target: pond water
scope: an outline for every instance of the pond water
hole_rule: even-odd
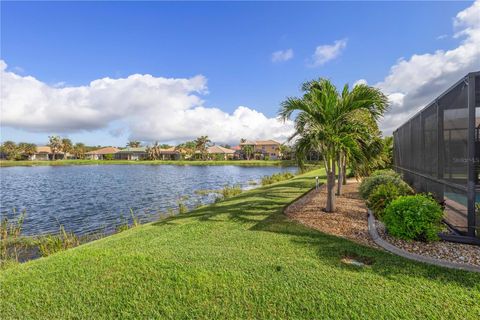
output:
[[[169,208],[176,209],[180,198],[190,208],[201,203],[212,203],[215,199],[215,194],[199,194],[197,190],[218,190],[227,185],[239,185],[244,189],[255,187],[252,182],[258,183],[263,176],[285,171],[296,172],[296,167],[253,167],[231,166],[187,166],[165,165],[87,165],[83,166],[49,166],[0,168],[0,213],[12,219],[14,209],[19,212],[25,209],[26,213],[22,234],[33,235],[58,232],[61,224],[68,230],[80,235],[95,232],[111,232],[131,218],[131,209],[142,222],[152,221],[165,214]]]

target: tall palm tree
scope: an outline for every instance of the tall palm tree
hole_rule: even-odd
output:
[[[361,120],[359,114],[364,113],[376,122],[386,111],[388,104],[388,99],[380,90],[366,85],[357,85],[350,92],[348,86],[344,86],[342,93],[338,92],[336,87],[326,78],[307,82],[302,85],[303,96],[299,98],[293,97],[287,98],[281,105],[279,114],[284,120],[291,119],[293,112],[298,112],[294,121],[295,132],[289,140],[296,139],[295,146],[296,158],[302,168],[307,154],[313,150],[322,154],[327,177],[327,202],[325,210],[329,212],[335,211],[335,191],[336,167],[346,161],[346,156],[360,162],[366,159],[361,149],[362,143],[368,130]]]

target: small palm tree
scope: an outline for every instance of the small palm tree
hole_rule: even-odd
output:
[[[335,211],[335,193],[336,167],[339,166],[340,171],[346,161],[347,156],[357,162],[366,162],[367,158],[362,150],[362,144],[368,141],[372,133],[367,124],[361,121],[362,117],[367,117],[376,122],[386,110],[388,105],[388,99],[382,92],[375,88],[364,85],[357,85],[350,91],[348,85],[344,86],[342,93],[338,92],[336,88],[329,80],[319,79],[302,84],[303,97],[297,98],[288,98],[282,103],[279,114],[284,120],[290,119],[294,112],[298,112],[294,120],[295,132],[289,140],[296,139],[295,148],[297,160],[302,167],[307,154],[313,150],[322,154],[327,177],[327,202],[325,210],[329,212]],[[343,179],[341,173],[338,178]]]
[[[19,158],[20,152],[20,150],[16,143],[12,141],[5,141],[1,146],[1,152],[5,154],[6,158],[9,160],[13,160]]]
[[[240,141],[241,149],[242,151],[245,155],[248,161],[250,158],[254,151],[254,146],[249,144],[244,144],[248,141],[246,139],[242,138]]]
[[[62,138],[61,142],[62,144],[61,150],[64,154],[66,158],[66,154],[72,151],[73,145],[71,140],[67,138]]]

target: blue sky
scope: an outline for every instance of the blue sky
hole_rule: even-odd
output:
[[[476,5],[472,2],[347,2],[263,3],[242,2],[197,2],[85,3],[55,2],[47,3],[1,2],[1,58],[8,66],[6,70],[20,77],[32,76],[50,89],[88,86],[91,81],[104,78],[126,78],[133,74],[149,74],[156,78],[188,79],[201,74],[205,82],[174,96],[182,101],[193,96],[202,100],[178,108],[184,111],[194,108],[200,114],[199,108],[218,108],[230,117],[240,105],[266,116],[258,125],[267,128],[258,135],[272,135],[279,139],[286,134],[275,132],[283,129],[268,121],[276,115],[280,103],[286,96],[298,95],[300,82],[319,77],[327,77],[339,85],[364,79],[370,84],[380,84],[390,95],[398,91],[386,79],[402,57],[408,64],[417,55],[433,54],[439,50],[454,50],[469,40],[468,36],[452,37],[456,31],[453,21],[459,12]],[[222,113],[199,115],[205,122],[214,119],[217,129],[207,129],[208,123],[193,123],[188,131],[164,131],[171,123],[161,117],[168,105],[155,106],[156,111],[151,111],[152,103],[148,101],[144,105],[131,96],[121,115],[95,109],[94,115],[102,114],[105,125],[83,125],[88,119],[81,109],[72,109],[73,115],[55,120],[65,122],[65,126],[51,126],[45,118],[41,125],[31,125],[35,120],[15,119],[23,114],[12,110],[26,107],[5,99],[1,111],[10,110],[7,119],[2,119],[1,140],[45,142],[48,135],[55,133],[90,144],[123,145],[130,137],[143,140],[178,141],[204,132],[219,140],[222,136],[221,127],[227,127],[240,121],[234,118],[221,125]],[[334,46],[335,41],[344,41],[344,46],[328,62],[314,66],[313,54],[318,46]],[[46,99],[42,104],[47,117],[55,114],[57,102]],[[272,61],[272,53],[281,50],[292,50],[287,61]],[[158,117],[158,125],[151,123],[144,129],[140,119],[134,119],[136,111],[150,119]],[[232,142],[239,137],[230,131],[223,142]],[[254,130],[247,125],[257,120],[248,118],[242,128]],[[69,104],[79,99],[69,97],[60,101]],[[456,73],[479,65],[474,61]],[[398,88],[402,94],[408,94],[405,88]],[[24,88],[25,96],[32,90]],[[476,21],[466,21],[476,27]],[[116,96],[124,94],[116,89]]]

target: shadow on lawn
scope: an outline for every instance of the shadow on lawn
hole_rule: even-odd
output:
[[[246,192],[237,196],[215,204],[197,209],[188,214],[168,218],[154,223],[156,225],[175,224],[184,219],[196,219],[203,222],[220,222],[233,221],[246,225],[248,230],[278,233],[294,236],[291,240],[300,246],[310,246],[316,248],[319,259],[324,263],[334,268],[343,268],[354,271],[363,272],[370,270],[387,278],[394,279],[400,275],[419,277],[445,282],[453,282],[465,287],[472,288],[480,285],[480,275],[463,271],[451,270],[409,261],[391,254],[361,245],[345,239],[330,235],[311,229],[289,219],[283,212],[288,205],[305,194],[308,188],[314,184],[312,176],[294,178],[289,181]],[[347,254],[373,259],[374,263],[366,270],[357,267],[344,265],[339,261]]]

